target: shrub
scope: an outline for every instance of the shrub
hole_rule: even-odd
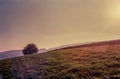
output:
[[[38,52],[38,49],[36,45],[34,44],[28,44],[25,48],[24,46],[23,53],[24,55],[36,53]]]

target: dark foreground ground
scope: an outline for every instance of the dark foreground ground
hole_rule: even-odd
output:
[[[0,62],[0,79],[120,79],[120,45],[117,41],[117,43],[99,43],[92,45],[80,46],[65,49],[57,50],[46,53],[29,55],[27,56],[19,57],[10,59],[2,60]]]

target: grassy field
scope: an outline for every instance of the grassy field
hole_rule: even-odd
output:
[[[58,50],[47,52],[49,53],[36,54],[20,57],[5,60],[1,60],[0,63],[0,73],[3,77],[3,79],[120,79],[120,46],[115,44],[111,44],[113,45],[105,45],[93,46],[77,47],[65,49]]]

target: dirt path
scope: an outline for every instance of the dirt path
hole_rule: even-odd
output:
[[[16,79],[44,79],[43,76],[45,75],[45,71],[47,66],[48,61],[42,60],[39,58],[33,58],[25,57],[27,58],[16,59],[15,61],[15,59],[10,63],[12,64],[11,67],[12,67],[11,70],[14,75]]]

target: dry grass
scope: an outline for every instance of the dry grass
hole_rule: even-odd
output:
[[[27,56],[16,58],[0,61],[0,74],[2,74],[4,78],[5,79],[104,79],[105,77],[109,79],[110,79],[110,77],[114,79],[120,79],[120,45],[110,45],[106,44],[106,45],[91,46],[79,47],[64,49],[53,51],[47,53],[39,54],[35,54]]]

